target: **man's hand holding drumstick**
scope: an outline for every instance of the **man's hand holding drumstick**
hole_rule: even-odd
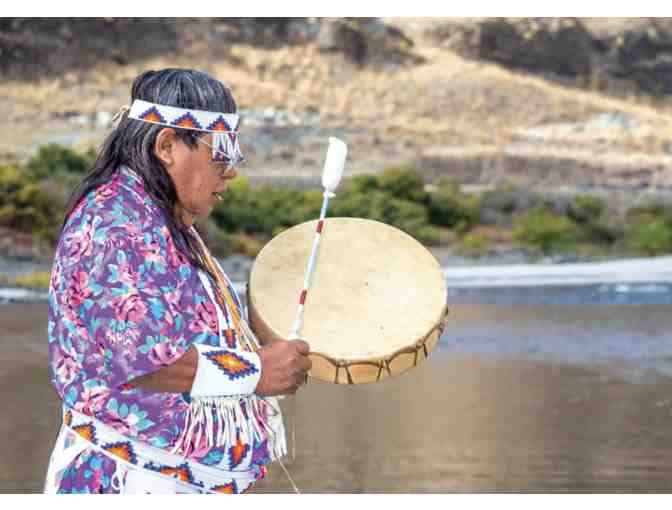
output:
[[[310,349],[309,344],[302,340],[275,340],[261,347],[256,351],[261,361],[262,366],[261,377],[256,388],[256,393],[260,395],[271,396],[291,394],[295,393],[304,382],[308,372],[311,368],[312,363],[308,355]]]
[[[256,351],[262,364],[261,376],[256,388],[256,393],[265,396],[271,396],[295,393],[304,382],[312,364],[308,356],[309,350],[309,344],[302,340],[274,340],[261,347]],[[135,379],[132,383],[153,391],[186,392],[191,390],[197,368],[197,362],[198,354],[192,346],[184,355],[174,362],[152,373]]]

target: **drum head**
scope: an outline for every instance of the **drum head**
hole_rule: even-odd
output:
[[[340,363],[389,361],[397,353],[408,351],[426,340],[441,323],[445,313],[447,292],[444,276],[438,262],[428,250],[412,237],[398,229],[379,222],[357,218],[330,218],[325,221],[311,286],[307,296],[301,336],[310,344],[313,363],[311,376],[334,382],[334,376],[315,355]],[[294,322],[316,227],[316,220],[288,229],[270,241],[259,254],[253,265],[250,277],[248,295],[251,324],[262,339],[288,338]]]

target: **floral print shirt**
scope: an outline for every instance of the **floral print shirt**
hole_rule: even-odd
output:
[[[109,182],[88,193],[68,218],[56,249],[49,290],[48,335],[52,382],[66,406],[96,418],[124,435],[169,451],[175,446],[188,419],[189,394],[153,391],[135,386],[131,381],[176,361],[194,343],[222,346],[215,306],[209,297],[195,267],[177,250],[160,210],[145,190],[139,177],[127,167],[121,167]],[[227,448],[235,447],[245,456],[229,457],[224,468],[250,467],[253,463],[263,468],[269,457],[264,444],[240,445],[222,445],[212,448],[191,447],[191,457],[206,464],[227,459]],[[72,475],[71,480],[80,480],[73,491],[102,489],[88,486],[86,480],[105,480],[105,475],[88,477]],[[87,452],[96,465],[103,466],[110,462],[93,452]]]

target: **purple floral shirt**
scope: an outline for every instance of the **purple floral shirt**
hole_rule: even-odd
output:
[[[189,399],[187,394],[151,391],[132,385],[132,380],[169,364],[186,352],[192,343],[222,346],[215,307],[202,284],[197,271],[176,248],[158,207],[145,190],[138,176],[122,166],[111,181],[90,192],[69,217],[56,249],[49,293],[48,334],[52,382],[66,406],[98,419],[125,435],[169,451],[178,440],[188,415]],[[190,457],[207,464],[213,457],[226,458],[226,448],[245,453],[246,458],[229,456],[228,468],[248,467],[253,464],[262,466],[269,460],[264,444],[249,445],[220,445],[216,448],[196,449]]]

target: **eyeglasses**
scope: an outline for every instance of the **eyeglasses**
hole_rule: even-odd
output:
[[[212,149],[212,162],[223,168],[221,172],[225,172],[234,166],[242,164],[245,160],[244,155],[238,150],[236,155],[229,154],[221,150],[217,149],[212,145],[204,140],[205,139],[199,137],[197,140]]]

